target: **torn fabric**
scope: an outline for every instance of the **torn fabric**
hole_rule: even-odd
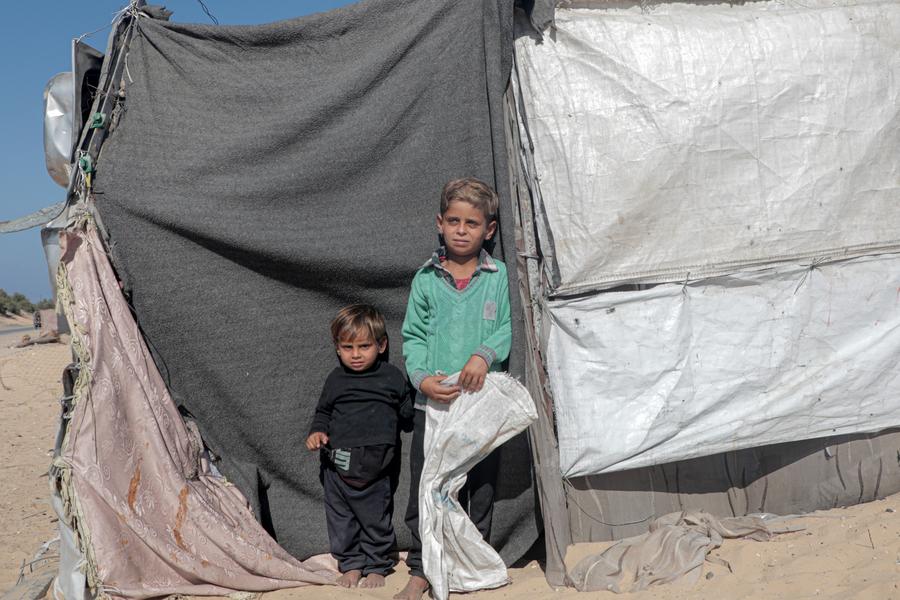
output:
[[[60,454],[54,463],[67,518],[75,531],[80,551],[84,553],[89,584],[96,593],[115,598],[144,598],[173,595],[223,595],[236,591],[266,591],[303,585],[331,583],[335,575],[326,559],[311,559],[301,562],[292,557],[265,532],[233,486],[201,469],[198,441],[186,427],[151,358],[94,229],[62,234],[62,262],[66,280],[60,295],[72,327],[73,347],[81,362],[81,371],[75,386],[73,411]]]

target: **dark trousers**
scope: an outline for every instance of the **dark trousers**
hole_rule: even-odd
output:
[[[458,499],[485,541],[489,541],[493,513],[494,495],[499,465],[499,449],[493,452],[468,472],[466,483],[461,490]],[[410,493],[405,518],[405,522],[411,533],[412,541],[406,562],[411,576],[425,577],[422,564],[421,543],[419,531],[419,507],[418,503],[421,475],[424,464],[425,411],[416,409],[414,416],[414,424],[410,455]]]
[[[355,488],[344,482],[333,468],[325,467],[323,471],[323,480],[326,517],[331,553],[338,562],[340,572],[345,573],[351,570],[360,570],[364,576],[373,573],[384,575],[396,564],[390,555],[395,545],[395,537],[391,521],[393,498],[389,476],[381,477],[362,489]]]

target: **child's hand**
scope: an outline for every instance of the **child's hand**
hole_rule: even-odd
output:
[[[458,379],[460,388],[466,392],[479,392],[482,388],[489,368],[484,359],[476,355],[472,355],[461,371]]]
[[[459,385],[442,385],[440,382],[444,380],[447,376],[439,375],[427,377],[423,379],[419,387],[421,392],[429,398],[439,403],[448,403],[453,401],[459,396],[460,390]]]
[[[310,434],[306,440],[306,447],[311,451],[317,450],[328,444],[329,438],[324,432],[315,432]]]

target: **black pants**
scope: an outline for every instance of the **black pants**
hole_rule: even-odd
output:
[[[493,513],[494,495],[499,465],[499,449],[497,449],[468,472],[466,483],[460,491],[458,500],[485,541],[489,541]],[[411,533],[412,541],[406,562],[409,569],[410,575],[424,577],[419,529],[419,489],[424,460],[425,411],[416,409],[414,416],[414,426],[410,454],[410,493],[405,518],[405,522]]]
[[[389,475],[381,477],[362,489],[355,488],[344,482],[333,468],[323,467],[323,482],[326,518],[331,552],[338,562],[340,572],[345,573],[352,570],[360,570],[364,576],[373,573],[386,575],[395,564],[390,554],[395,545],[395,536],[391,521],[393,499]]]

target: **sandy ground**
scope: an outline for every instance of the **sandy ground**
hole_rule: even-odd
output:
[[[727,540],[714,555],[730,563],[732,570],[707,562],[703,577],[695,585],[669,585],[619,597],[630,600],[797,599],[803,598],[900,600],[900,495],[860,506],[826,511],[789,521],[790,526],[803,526],[803,531],[782,535],[769,542]],[[21,327],[20,323],[0,322],[0,482],[0,594],[14,584],[21,564],[30,559],[41,544],[55,536],[55,518],[49,506],[46,475],[55,434],[62,368],[69,362],[69,349],[60,343],[13,350],[4,347],[20,338],[3,333],[13,327]],[[514,584],[501,589],[465,595],[476,600],[617,598],[612,592],[579,593],[571,589],[552,590],[546,583],[539,565],[533,562],[510,571]],[[332,600],[391,597],[406,582],[405,568],[401,564],[398,572],[389,577],[385,588],[374,591],[313,587],[264,594],[266,600]],[[570,552],[572,562],[603,545],[574,547]]]
[[[50,344],[17,349],[9,348],[25,333],[36,334],[36,330],[20,331],[20,327],[32,325],[30,319],[13,320],[4,318],[0,325],[0,483],[0,592],[15,584],[20,566],[31,559],[40,545],[56,535],[54,514],[49,504],[48,472],[59,414],[60,382],[62,370],[71,358],[69,348],[63,344]]]
[[[16,316],[12,317],[0,315],[0,358],[14,354],[19,350],[13,347],[17,343],[26,335],[35,338],[40,335],[41,330],[33,328],[33,322],[31,317]]]

